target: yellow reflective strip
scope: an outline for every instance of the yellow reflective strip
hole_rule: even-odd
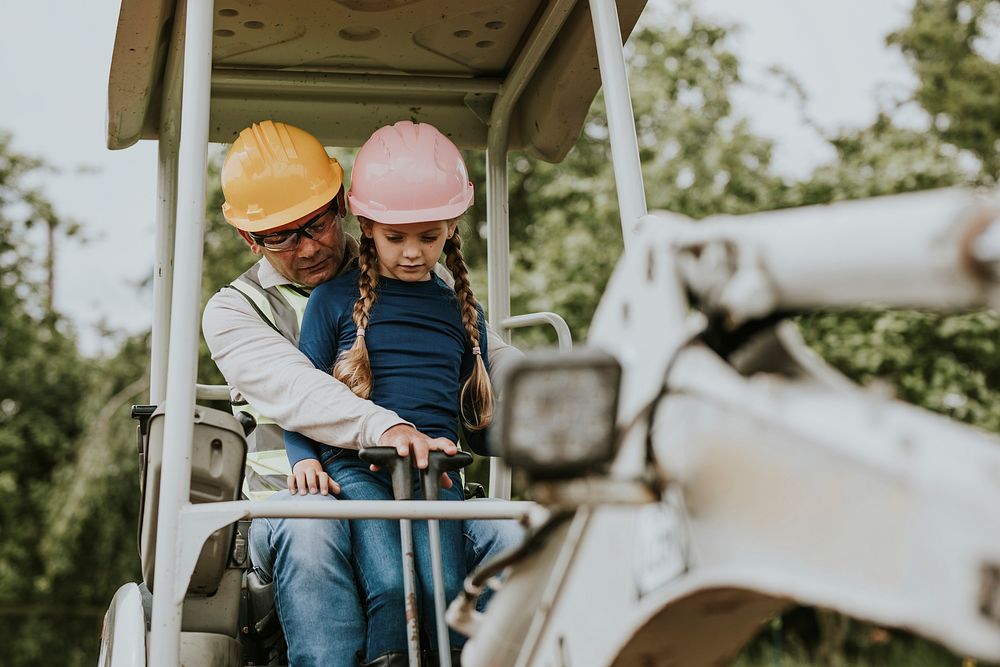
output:
[[[273,310],[267,298],[252,283],[241,277],[229,283],[251,299],[266,316],[273,326],[277,326]],[[261,414],[250,404],[239,406],[231,406],[234,415],[241,411],[247,412],[255,418],[257,424],[276,424],[274,420]],[[296,300],[290,299],[300,324],[304,313],[305,304],[308,300],[291,290],[285,289],[286,297],[290,295],[296,297],[301,303],[301,313],[299,310],[300,306]]]
[[[283,450],[270,450],[261,452],[248,452],[246,461],[248,465],[259,475],[265,476],[269,475],[282,476],[286,477],[291,474],[291,468],[288,461],[287,456]]]
[[[232,405],[231,408],[234,415],[238,414],[240,412],[246,412],[255,418],[255,420],[258,425],[269,424],[277,424],[274,420],[268,417],[262,416],[250,403],[245,405]]]
[[[259,501],[268,499],[278,492],[280,490],[266,490],[250,491],[248,481],[244,479],[242,490],[243,496],[252,501]]]
[[[266,316],[271,324],[276,326],[275,317],[273,310],[267,299],[259,290],[256,286],[241,277],[231,282],[230,284],[251,299]]]
[[[304,312],[309,298],[285,286],[280,285],[276,288],[281,291],[284,296],[295,312],[297,320],[300,326],[304,316]]]

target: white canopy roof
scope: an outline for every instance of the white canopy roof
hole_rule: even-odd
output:
[[[533,32],[551,3],[544,0],[215,0],[210,141],[227,142],[252,122],[269,118],[302,126],[330,146],[357,146],[381,125],[404,119],[434,123],[463,147],[485,147],[492,102],[521,55],[530,49]],[[509,145],[549,161],[560,161],[576,141],[600,80],[589,7],[583,0],[569,6],[560,30],[532,74],[512,111]],[[107,146],[116,150],[158,136],[168,54],[182,47],[176,0],[122,0],[109,83]],[[622,33],[630,33],[647,0],[618,0]]]

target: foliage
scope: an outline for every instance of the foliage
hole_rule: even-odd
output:
[[[1000,53],[997,49],[1000,30],[1000,0],[917,0],[912,8],[910,24],[889,37],[889,42],[900,47],[919,80],[915,101],[933,117],[933,129],[944,140],[974,153],[982,162],[984,178],[995,182],[1000,176],[1000,115],[996,111],[996,103],[1000,96]]]
[[[202,306],[217,291],[248,269],[259,257],[252,254],[248,246],[235,230],[223,218],[221,209],[224,199],[219,180],[223,154],[214,151],[209,160],[206,201],[206,222],[202,282]],[[210,384],[225,384],[224,380],[212,360],[202,338],[199,349],[198,374],[199,382]]]
[[[145,401],[148,378],[145,367],[148,351],[145,335],[127,340],[115,357],[91,361],[90,383],[78,404],[87,418],[87,429],[71,442],[64,461],[51,472],[47,501],[42,504],[44,533],[38,543],[36,588],[45,593],[37,598],[38,609],[24,617],[16,644],[21,650],[11,664],[38,665],[45,664],[90,665],[95,663],[102,616],[115,590],[124,582],[139,580],[136,538],[139,498],[135,424],[129,414],[129,405]]]
[[[826,359],[858,383],[880,382],[892,387],[901,399],[990,430],[1000,431],[1000,411],[996,341],[1000,328],[1000,320],[994,312],[979,312],[957,315],[909,311],[820,312],[798,318],[805,337]],[[818,168],[809,180],[796,185],[789,194],[789,203],[811,204],[921,190],[960,184],[971,177],[960,167],[957,147],[932,134],[898,128],[886,114],[880,114],[871,126],[829,138],[837,154],[833,161]]]
[[[112,389],[94,380],[107,377],[103,362],[83,358],[77,350],[74,332],[58,314],[50,311],[43,265],[31,241],[31,228],[44,225],[70,235],[74,227],[60,218],[42,192],[25,184],[45,165],[12,150],[7,135],[0,136],[0,332],[0,510],[0,614],[6,665],[42,664],[54,659],[61,664],[93,663],[97,628],[103,607],[125,573],[134,569],[134,549],[128,549],[130,537],[119,523],[104,521],[106,509],[135,507],[134,489],[121,484],[95,488],[74,496],[71,504],[59,503],[78,475],[77,456],[80,441],[94,426],[91,407]],[[53,513],[72,512],[72,521],[65,522],[74,538],[46,546]],[[116,458],[99,455],[84,462],[100,470],[115,470],[119,464]],[[129,368],[129,383],[142,373]],[[51,646],[65,646],[65,653],[52,652]]]
[[[880,113],[871,126],[852,131],[846,131],[827,139],[836,152],[833,160],[816,168],[809,179],[794,185],[787,194],[784,205],[824,204],[837,201],[917,191],[954,185],[962,182],[968,178],[959,163],[958,149],[931,134],[898,127],[886,113]]]
[[[742,213],[769,206],[786,191],[786,185],[769,171],[771,143],[752,134],[745,120],[733,113],[728,89],[739,81],[737,58],[726,48],[726,30],[701,19],[685,4],[667,16],[660,16],[634,33],[627,45],[634,110],[649,209],[667,209],[697,218],[713,213]],[[577,341],[585,337],[593,312],[623,247],[603,97],[600,93],[592,106],[581,137],[563,162],[555,166],[518,153],[509,158],[509,197],[512,276],[511,313],[545,310],[555,311],[566,319]],[[481,159],[468,159],[474,182],[486,182]],[[486,247],[481,240],[468,251],[474,267],[480,263]],[[518,338],[522,344],[534,344],[544,339],[536,332]],[[476,212],[486,211],[484,196],[478,195]],[[477,218],[477,229],[485,228],[485,219]]]
[[[983,311],[951,316],[919,311],[872,311],[851,313],[821,313],[800,318],[800,323],[807,340],[832,363],[856,381],[866,385],[876,380],[892,388],[901,399],[995,432],[1000,432],[1000,357],[997,353],[996,342],[1000,333],[1000,318],[995,312]]]
[[[960,664],[955,656],[942,647],[904,632],[894,631],[838,616],[833,613],[800,608],[783,618],[774,619],[757,642],[744,652],[732,663],[732,667],[811,667],[817,665],[829,665],[839,667],[934,667]],[[839,626],[836,633],[842,643],[835,645],[824,641],[819,629],[824,625],[822,618]]]

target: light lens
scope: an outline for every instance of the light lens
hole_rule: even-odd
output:
[[[505,376],[499,423],[500,452],[510,465],[524,468],[535,478],[558,478],[593,471],[611,461],[614,456],[616,412],[621,371],[616,359],[606,354],[590,350],[576,350],[569,353],[552,353],[525,356]]]

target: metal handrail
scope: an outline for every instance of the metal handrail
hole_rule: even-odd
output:
[[[560,351],[570,351],[573,345],[571,332],[564,318],[554,312],[542,311],[540,312],[532,313],[508,317],[502,322],[502,326],[507,329],[523,328],[543,324],[547,324],[553,327],[556,332]]]
[[[190,513],[223,514],[237,511],[242,519],[263,517],[284,518],[365,519],[412,519],[417,520],[436,519],[440,520],[463,519],[521,519],[541,507],[532,501],[486,500],[471,502],[448,502],[417,500],[344,500],[334,503],[319,503],[302,499],[268,500],[250,501],[244,500],[190,505],[186,511]]]

